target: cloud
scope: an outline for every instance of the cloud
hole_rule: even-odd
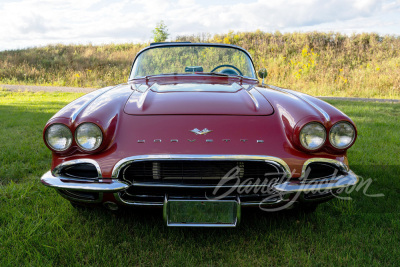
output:
[[[51,24],[44,19],[41,15],[34,15],[28,18],[25,18],[24,23],[24,24],[17,27],[18,31],[21,35],[27,35],[25,34],[35,33],[44,34],[49,31],[52,30]]]
[[[151,32],[158,21],[164,20],[168,27],[172,37],[183,34],[212,33],[224,33],[230,30],[241,31],[252,31],[259,29],[266,31],[297,31],[330,30],[347,32],[374,31],[382,33],[400,34],[400,0],[388,0],[384,1],[374,0],[267,0],[254,0],[250,1],[230,0],[213,1],[177,0],[173,1],[157,0],[117,0],[113,1],[101,0],[55,0],[51,1],[35,0],[3,0],[0,5],[0,50],[12,49],[57,43],[82,43],[139,42],[151,40]]]

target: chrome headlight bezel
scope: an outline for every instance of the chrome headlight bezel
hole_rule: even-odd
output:
[[[57,152],[62,152],[67,150],[71,147],[73,140],[73,136],[71,131],[68,126],[65,125],[61,123],[55,123],[51,125],[47,127],[47,128],[44,135],[46,143],[49,147],[51,149]],[[49,136],[51,128],[52,129],[54,129],[54,127],[61,127],[64,129],[62,130],[67,130],[66,133],[70,136],[65,137],[67,138],[66,145],[62,148],[61,149],[54,146],[49,139],[51,138]]]
[[[97,124],[89,122],[85,122],[83,123],[82,123],[76,128],[75,133],[75,141],[79,148],[85,151],[91,152],[96,150],[100,147],[103,142],[103,134],[102,130]],[[88,138],[94,138],[96,139],[94,145],[95,146],[89,147],[85,146],[85,143],[79,141],[81,137],[79,136],[80,134],[80,130],[84,127],[92,127],[92,130],[97,131],[98,136],[91,136]]]
[[[356,135],[356,130],[354,126],[349,122],[345,121],[339,121],[332,126],[329,132],[329,141],[332,146],[337,149],[341,150],[349,148],[354,142]],[[334,131],[336,131],[338,127],[340,127],[344,125],[348,126],[350,127],[352,131],[351,135],[347,136],[351,138],[349,142],[346,143],[346,145],[339,146],[335,141],[334,134],[335,134]]]
[[[327,132],[326,129],[323,124],[322,124],[318,122],[314,121],[306,124],[302,127],[299,133],[299,140],[302,147],[310,151],[314,151],[319,149],[325,144],[327,136]],[[314,135],[315,137],[320,138],[320,141],[318,145],[312,147],[308,145],[305,141],[305,137],[303,135],[307,134],[307,133],[303,133],[308,130],[309,131],[314,131]],[[318,130],[319,128],[318,135],[315,131]],[[312,133],[308,133],[309,134],[307,135],[312,135]]]

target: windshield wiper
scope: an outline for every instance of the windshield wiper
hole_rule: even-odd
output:
[[[235,75],[230,75],[222,73],[210,72],[203,72],[199,73],[195,73],[198,74],[203,74],[208,75],[221,76],[226,77],[233,76]]]

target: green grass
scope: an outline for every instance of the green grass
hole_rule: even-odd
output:
[[[353,118],[359,129],[359,137],[356,144],[349,151],[350,164],[357,174],[374,180],[368,190],[369,194],[383,193],[386,197],[374,198],[365,196],[361,191],[351,193],[352,201],[334,200],[323,204],[311,215],[284,213],[270,214],[256,210],[245,210],[241,227],[234,229],[172,229],[164,226],[160,210],[128,211],[116,216],[102,209],[79,212],[53,190],[40,184],[39,177],[50,168],[51,153],[42,142],[42,129],[47,120],[60,108],[80,95],[67,93],[13,93],[0,91],[0,251],[0,266],[31,265],[35,266],[68,265],[204,265],[281,265],[301,266],[397,265],[400,260],[400,182],[399,178],[400,148],[400,104],[394,104],[329,101]]]

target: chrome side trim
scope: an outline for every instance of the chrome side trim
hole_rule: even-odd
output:
[[[74,190],[92,192],[106,192],[111,193],[127,189],[130,186],[118,180],[113,179],[111,183],[91,182],[92,181],[84,182],[77,182],[73,179],[60,177],[60,176],[56,177],[52,175],[51,171],[47,171],[41,178],[41,182],[45,185],[57,189]]]
[[[330,117],[328,113],[322,109],[322,108],[308,100],[298,93],[291,90],[285,89],[271,85],[268,85],[268,87],[272,88],[272,89],[290,94],[295,96],[299,98],[304,101],[310,105],[315,109],[321,114],[322,114],[326,121],[330,121]]]
[[[90,100],[84,104],[71,115],[71,123],[75,123],[74,122],[79,114],[88,106],[96,99],[103,94],[107,92],[112,89],[117,87],[121,85],[116,85],[118,86],[112,86],[103,88],[98,90],[98,94],[96,95]]]
[[[281,184],[274,186],[273,188],[278,191],[288,193],[304,192],[313,191],[324,190],[337,189],[351,186],[357,184],[358,180],[358,176],[353,173],[355,172],[349,171],[347,175],[341,175],[337,177],[325,179],[318,180],[318,179],[305,183],[301,183],[285,182]]]
[[[135,161],[141,161],[164,160],[190,160],[213,161],[263,161],[271,163],[279,166],[283,168],[285,172],[285,178],[291,178],[291,172],[289,167],[286,162],[279,158],[271,156],[255,155],[209,155],[187,154],[161,154],[159,155],[142,155],[125,158],[117,162],[112,171],[112,178],[117,179],[122,168],[126,166]]]
[[[65,168],[73,165],[80,164],[85,164],[85,163],[94,165],[97,171],[98,175],[97,179],[100,178],[102,178],[102,174],[101,169],[99,165],[95,160],[89,159],[76,159],[78,160],[73,160],[64,162],[60,164],[53,169],[52,174],[53,176],[60,177],[61,175],[61,171]],[[89,179],[88,177],[88,180],[92,180],[94,179]],[[71,179],[69,178],[64,178],[67,179]],[[78,180],[82,180],[84,179],[80,179]]]
[[[306,170],[309,164],[319,162],[325,163],[329,163],[336,166],[339,170],[346,173],[350,171],[347,165],[342,162],[333,159],[321,158],[311,158],[313,159],[308,159],[303,165],[300,180],[306,177]]]

